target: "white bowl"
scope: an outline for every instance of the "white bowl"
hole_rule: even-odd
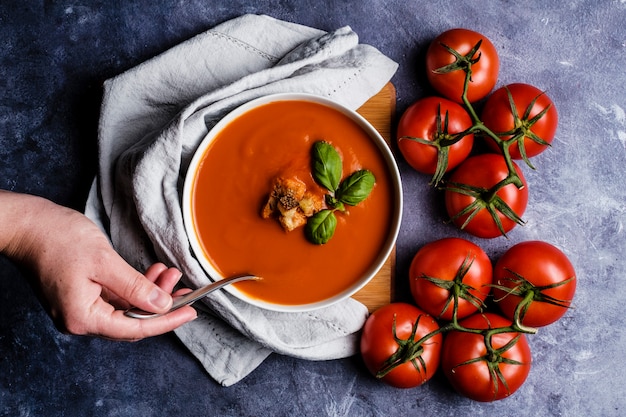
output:
[[[324,105],[336,110],[356,122],[364,132],[368,135],[378,148],[386,164],[391,180],[392,193],[394,199],[393,216],[385,242],[379,254],[371,263],[365,274],[353,285],[341,292],[319,302],[297,305],[289,305],[277,304],[253,298],[231,285],[224,288],[227,292],[248,303],[267,310],[286,312],[297,312],[308,311],[328,306],[350,297],[369,283],[378,273],[392,252],[398,235],[402,216],[403,205],[401,179],[396,162],[385,140],[371,124],[359,114],[332,100],[315,95],[298,93],[282,93],[260,97],[240,106],[228,114],[214,126],[203,140],[196,151],[188,169],[184,184],[182,205],[184,221],[187,234],[192,249],[199,262],[208,275],[215,281],[224,278],[207,257],[201,244],[194,224],[192,212],[192,194],[197,171],[203,159],[205,152],[217,135],[224,127],[243,114],[259,106],[278,101],[307,101]]]

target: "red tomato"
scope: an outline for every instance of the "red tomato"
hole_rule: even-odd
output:
[[[452,218],[454,224],[473,235],[482,238],[494,238],[508,232],[519,223],[528,203],[528,189],[526,181],[519,167],[514,162],[513,165],[524,185],[522,189],[518,189],[514,184],[509,184],[501,188],[495,194],[486,192],[508,176],[508,169],[503,156],[496,154],[480,154],[467,159],[453,172],[445,191],[445,203],[448,215]],[[460,191],[458,184],[481,188],[483,192],[478,193],[477,190],[471,190],[470,195],[463,194],[469,190]],[[476,209],[475,215],[469,220],[470,213],[460,213],[473,204]],[[494,219],[498,219],[502,227],[501,231]],[[512,212],[508,216],[502,213],[508,211],[507,206]],[[516,216],[518,217],[517,221],[511,218]]]
[[[502,139],[512,139],[512,135],[505,133],[523,133],[522,139],[510,145],[510,154],[515,159],[522,159],[522,154],[518,145],[521,141],[526,157],[532,157],[544,151],[554,139],[558,123],[558,114],[555,105],[547,95],[535,87],[527,84],[515,83],[498,89],[487,100],[482,112],[482,121],[491,131],[501,136]],[[497,143],[489,139],[488,143],[493,149],[498,149]],[[509,92],[513,100],[514,110],[512,107],[509,98]]]
[[[428,174],[441,173],[439,177],[459,164],[469,155],[473,145],[474,138],[473,134],[466,135],[452,145],[445,143],[454,139],[454,135],[465,131],[473,125],[471,118],[465,109],[458,103],[439,97],[427,97],[412,104],[403,114],[399,122],[397,132],[398,146],[406,161],[417,171]],[[440,167],[439,158],[443,153],[444,165]],[[419,142],[412,138],[424,140],[429,143]]]
[[[425,342],[421,347],[416,347],[415,343],[424,336],[439,329],[437,322],[430,316],[415,306],[404,303],[392,303],[380,308],[370,315],[363,328],[360,344],[360,351],[366,366],[370,372],[390,385],[400,388],[409,388],[423,384],[432,377],[438,368],[443,337],[441,333],[436,334]],[[390,360],[396,366],[382,376],[381,372],[387,371]],[[409,355],[413,349],[418,356]]]
[[[441,354],[441,366],[444,373],[451,384],[460,394],[477,401],[487,402],[502,399],[511,395],[523,385],[529,373],[531,365],[531,352],[525,335],[521,333],[510,332],[494,334],[490,338],[493,351],[489,353],[483,334],[477,334],[455,330],[447,334]],[[477,329],[491,329],[509,327],[512,322],[494,313],[472,315],[459,323],[466,328]]]
[[[492,282],[492,265],[487,255],[480,247],[469,241],[458,238],[445,238],[430,243],[422,247],[413,258],[410,268],[409,274],[411,293],[417,305],[430,315],[446,320],[451,320],[453,316],[455,289],[459,294],[457,313],[457,319],[461,319],[474,313],[480,308],[490,291],[489,286]]]
[[[494,87],[498,79],[499,65],[498,53],[490,40],[481,34],[470,30],[458,28],[446,31],[438,36],[430,45],[426,54],[427,77],[432,86],[445,97],[457,102],[461,103],[466,74],[462,68],[470,61],[471,73],[471,80],[468,86],[467,99],[472,103],[485,97]],[[460,68],[441,74],[441,68],[447,67],[456,62]],[[445,46],[450,48],[462,56],[460,59],[451,52]],[[481,42],[479,49],[472,54],[472,50]]]
[[[494,270],[494,284],[511,289],[509,290],[494,288],[494,297],[505,316],[514,321],[516,307],[524,297],[528,297],[530,303],[522,312],[521,324],[533,327],[540,327],[553,323],[563,316],[570,306],[575,293],[576,285],[575,270],[566,255],[557,248],[548,243],[539,241],[529,241],[515,244],[497,261]]]

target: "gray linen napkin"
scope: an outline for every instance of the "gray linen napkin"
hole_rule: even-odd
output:
[[[306,92],[331,98],[355,110],[376,93],[390,80],[397,68],[396,64],[371,46],[359,44],[357,35],[347,26],[330,33],[260,15],[245,15],[219,25],[110,80],[105,82],[99,129],[99,171],[87,203],[86,214],[100,225],[110,236],[113,246],[130,263],[141,270],[157,260],[181,269],[186,284],[194,288],[210,282],[191,250],[184,229],[181,207],[182,181],[193,153],[210,128],[232,109],[256,97],[279,92]],[[216,292],[204,300],[204,308],[197,320],[177,329],[176,334],[216,381],[225,386],[234,384],[251,372],[272,352],[312,360],[324,360],[350,356],[356,352],[359,331],[367,315],[366,307],[353,299],[322,309],[305,313],[276,313],[253,307],[224,292]]]

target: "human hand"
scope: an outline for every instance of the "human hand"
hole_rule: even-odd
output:
[[[122,312],[131,306],[135,306],[147,311],[158,313],[166,312],[172,304],[171,292],[182,275],[179,271],[159,263],[151,266],[143,275],[127,264],[111,246],[107,238],[97,226],[82,214],[37,197],[0,191],[0,251],[33,269],[44,304],[59,330],[72,334],[97,336],[111,339],[132,341],[168,332],[195,318],[197,312],[191,307],[187,306],[160,317],[147,320],[139,320],[127,317]],[[189,290],[179,290],[175,295]]]

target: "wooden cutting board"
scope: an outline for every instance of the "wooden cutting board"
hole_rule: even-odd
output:
[[[391,125],[395,111],[396,101],[396,90],[392,83],[388,83],[378,94],[374,96],[361,107],[357,111],[375,127],[388,144],[391,144]],[[352,297],[365,304],[370,312],[374,311],[378,308],[391,302],[395,272],[395,259],[396,255],[395,248],[377,275],[363,288]]]

